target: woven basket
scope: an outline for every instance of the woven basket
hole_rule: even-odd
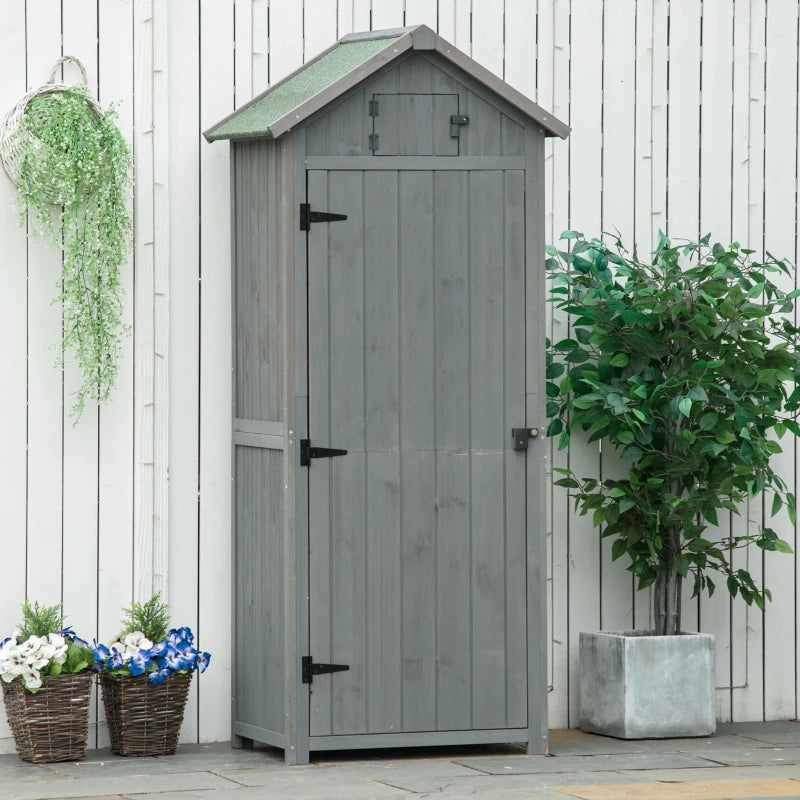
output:
[[[122,756],[151,756],[170,755],[175,753],[193,672],[182,674],[176,672],[159,685],[155,685],[145,676],[115,678],[107,674],[100,674],[100,682],[111,744],[111,751]]]
[[[75,87],[60,83],[55,83],[55,75],[63,63],[73,63],[81,73],[83,85],[87,86],[87,73],[81,62],[73,56],[64,56],[58,60],[51,71],[48,83],[25,94],[11,109],[0,124],[0,159],[7,174],[14,184],[18,186],[22,159],[31,146],[36,151],[42,147],[41,143],[20,128],[20,123],[27,110],[29,103],[36,97],[70,90]],[[61,204],[62,200],[55,188],[42,185],[42,191],[49,202],[57,205]],[[103,116],[103,111],[99,104],[87,94],[86,100],[89,110],[99,118]]]
[[[9,683],[2,682],[4,700],[9,723],[20,759],[35,763],[51,763],[65,761],[74,761],[85,757],[88,733],[89,709],[93,672],[44,678],[42,686],[35,694],[26,690],[19,678]]]

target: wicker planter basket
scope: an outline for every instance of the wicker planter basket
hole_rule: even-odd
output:
[[[100,682],[111,743],[111,752],[124,756],[149,756],[170,755],[175,753],[193,672],[183,674],[175,673],[159,685],[153,685],[146,676],[113,678],[107,674],[100,674]]]
[[[35,763],[49,763],[78,760],[85,757],[88,733],[89,709],[93,673],[86,673],[43,678],[42,686],[35,694],[26,690],[19,678],[9,683],[2,682],[4,700],[9,723],[20,759]]]

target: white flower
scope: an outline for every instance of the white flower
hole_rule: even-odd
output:
[[[53,646],[57,649],[64,647],[66,647],[66,639],[62,635],[55,633],[48,635],[49,644]]]
[[[31,669],[23,672],[22,675],[23,682],[28,689],[37,689],[41,687],[42,681],[40,673],[35,669]]]
[[[124,642],[126,646],[130,647],[134,647],[134,646],[138,649],[141,641],[145,639],[144,633],[140,631],[136,631],[128,634],[124,637]]]
[[[153,642],[146,638],[142,638],[139,644],[139,650],[150,650],[153,646]]]

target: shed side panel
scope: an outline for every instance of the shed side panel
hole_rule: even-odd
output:
[[[280,198],[279,143],[265,140],[237,144],[235,153],[236,175],[234,194],[235,208],[235,334],[236,340],[235,365],[236,416],[241,419],[265,421],[283,421],[282,401],[283,389],[282,347],[283,343],[282,276],[279,260],[280,229],[279,224]]]

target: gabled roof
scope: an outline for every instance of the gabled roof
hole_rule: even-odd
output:
[[[548,135],[567,138],[569,127],[439,36],[426,25],[350,34],[327,50],[203,133],[208,141],[227,139],[277,138],[408,50],[427,50],[436,52],[494,92],[540,125]]]

